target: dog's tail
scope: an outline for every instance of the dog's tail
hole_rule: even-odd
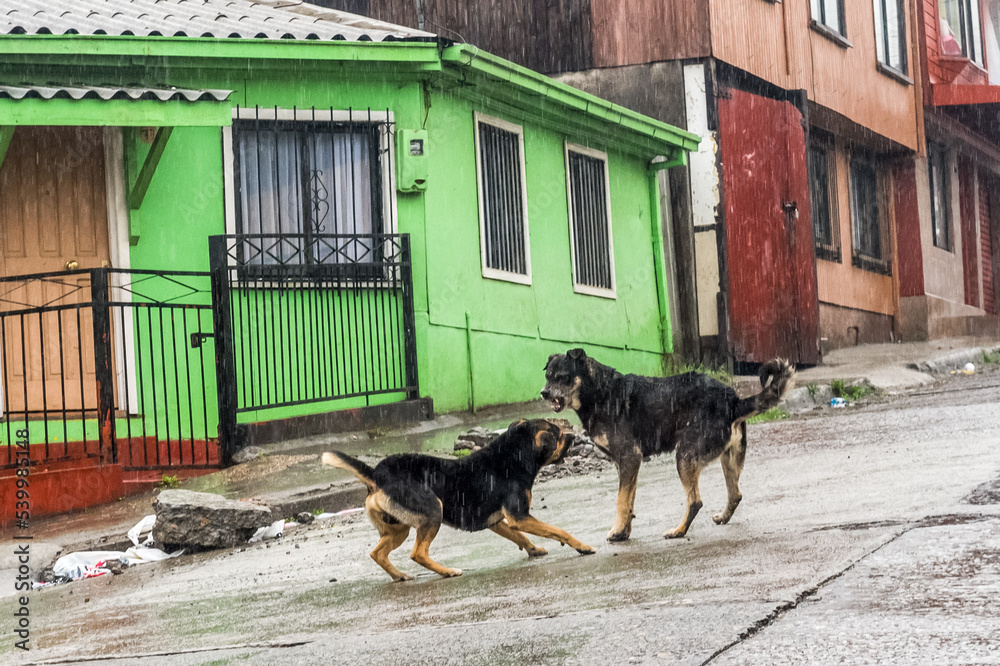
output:
[[[736,407],[735,420],[741,420],[765,412],[777,406],[786,392],[791,389],[794,383],[795,373],[794,367],[784,359],[776,358],[764,364],[761,368],[759,374],[762,391],[754,396],[740,400]]]
[[[370,492],[374,492],[377,488],[373,477],[374,473],[374,469],[365,463],[353,457],[338,451],[329,452],[323,453],[321,457],[322,464],[347,470],[351,473],[367,486]]]

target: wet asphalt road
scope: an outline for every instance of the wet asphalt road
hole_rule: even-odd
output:
[[[31,659],[15,653],[9,633],[0,647],[0,660],[69,662],[119,655],[101,663],[252,664],[294,663],[473,664],[552,664],[1000,663],[1000,372],[993,371],[861,407],[751,427],[748,459],[742,482],[744,501],[729,526],[715,526],[709,517],[726,501],[721,469],[716,463],[702,475],[703,509],[685,540],[665,541],[660,534],[677,523],[684,503],[671,457],[662,457],[642,466],[632,541],[610,546],[603,538],[614,517],[615,475],[565,478],[535,486],[535,516],[564,528],[599,551],[587,557],[537,538],[550,555],[532,561],[496,535],[443,530],[430,551],[439,562],[464,569],[463,577],[442,580],[406,559],[413,537],[392,558],[417,580],[396,585],[366,556],[376,541],[375,531],[361,515],[291,531],[278,543],[222,553],[205,553],[33,593]],[[3,616],[10,618],[10,597],[3,599]]]

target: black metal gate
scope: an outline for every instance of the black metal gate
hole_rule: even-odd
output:
[[[122,465],[124,471],[219,467],[220,459],[217,430],[217,404],[206,387],[212,384],[215,358],[190,342],[212,333],[212,324],[209,272],[96,269],[0,277],[0,384],[3,410],[0,434],[6,449],[0,468],[16,465],[13,443],[26,430],[33,462],[93,458]]]
[[[288,416],[290,411],[332,411],[346,406],[349,399],[399,395],[401,399],[418,397],[413,296],[409,236],[405,234],[244,234],[209,237],[218,376],[219,432],[223,445],[223,463],[242,443],[239,420],[263,421],[270,415]]]

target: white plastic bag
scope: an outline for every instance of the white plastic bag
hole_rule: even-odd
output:
[[[259,528],[249,540],[248,543],[253,543],[267,539],[271,539],[279,537],[283,534],[284,519],[276,521],[267,527]]]
[[[145,546],[153,542],[153,538],[151,533],[156,521],[155,514],[144,517],[141,521],[128,531],[127,536],[132,542],[134,546],[139,546],[139,538],[142,533],[147,532],[151,532],[143,542],[142,545]]]

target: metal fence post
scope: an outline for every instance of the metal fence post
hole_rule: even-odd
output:
[[[115,433],[113,355],[111,333],[111,323],[108,293],[108,270],[103,268],[91,269],[91,293],[96,389],[98,400],[99,443],[102,460],[105,460],[106,452],[110,452],[110,460],[113,464],[118,462],[117,442]]]
[[[407,391],[407,399],[419,399],[419,386],[417,360],[413,285],[410,240],[409,234],[401,234],[401,267],[403,288],[404,344],[404,357]]]
[[[237,403],[236,392],[235,364],[233,354],[233,333],[232,328],[227,240],[226,236],[210,236],[209,240],[212,304],[216,362],[216,376],[219,417],[218,434],[219,438],[221,462],[224,466],[232,465],[232,456],[244,444],[238,440],[236,416]]]

